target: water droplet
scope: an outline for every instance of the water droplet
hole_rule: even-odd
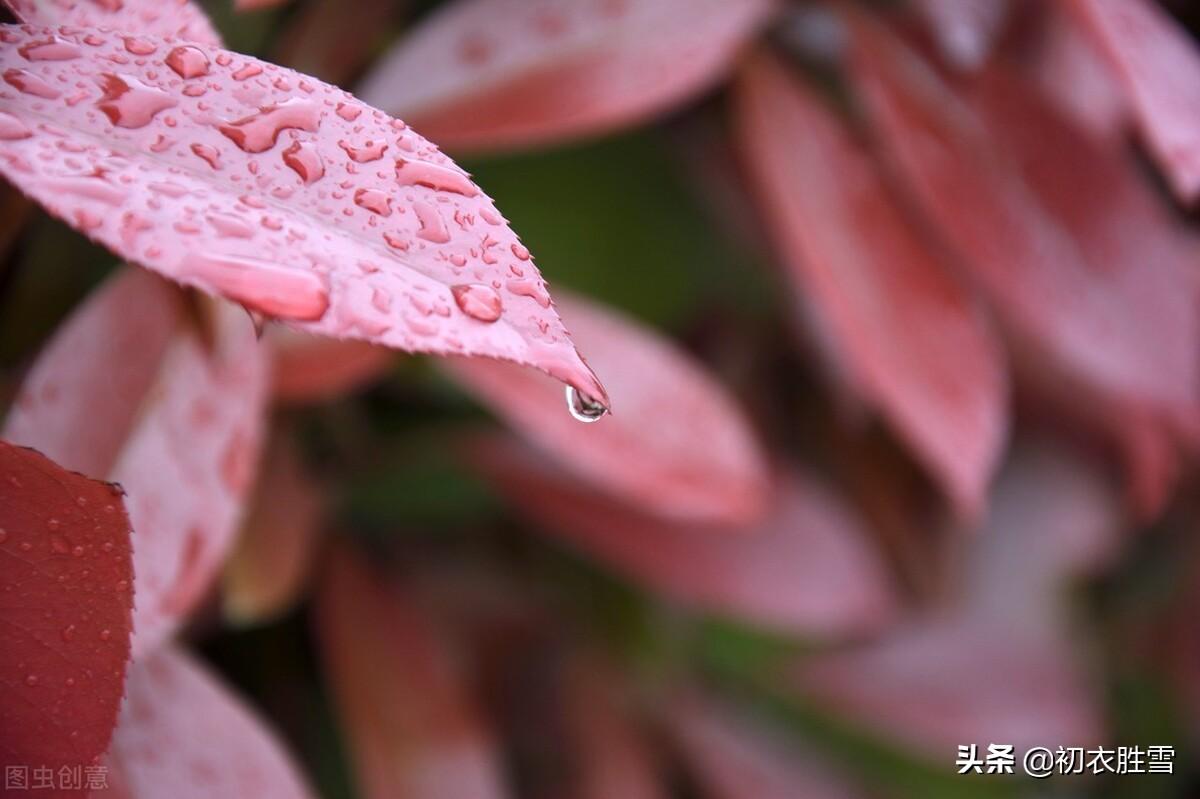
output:
[[[207,55],[198,47],[191,45],[183,45],[173,49],[165,59],[165,63],[177,74],[182,78],[189,79],[207,75],[209,70],[209,61]]]
[[[481,322],[492,323],[499,319],[503,310],[503,304],[500,296],[492,287],[481,284],[464,284],[451,287],[451,292],[458,307],[466,315]]]
[[[608,408],[603,404],[580,392],[573,386],[568,385],[565,390],[566,403],[571,416],[582,423],[594,423],[607,414]]]
[[[111,631],[106,628],[101,630],[99,634],[99,638],[103,641],[108,641],[111,637]]]
[[[51,537],[51,547],[53,551],[59,554],[66,554],[69,550],[69,545],[67,541],[60,536],[55,535]]]
[[[46,39],[28,43],[18,48],[18,52],[26,59],[32,61],[56,61],[69,60],[79,57],[81,53],[80,49],[75,44],[57,36],[52,36]]]
[[[525,246],[519,243],[514,243],[511,247],[512,254],[521,261],[526,261],[530,260],[530,252]]]
[[[7,540],[8,534],[4,528],[0,528],[0,544],[3,544]]]
[[[251,224],[240,217],[229,214],[215,213],[207,216],[207,220],[217,232],[219,236],[227,238],[240,238],[245,239],[253,237],[255,230]]]
[[[213,147],[209,145],[200,143],[195,143],[190,146],[191,152],[206,162],[214,169],[220,169],[220,159],[219,152]]]
[[[214,255],[193,252],[186,256],[181,266],[182,276],[196,279],[208,285],[216,292],[247,307],[271,317],[296,320],[316,320],[324,316],[330,301],[328,285],[322,276],[306,269],[290,268],[271,261],[246,256]]]
[[[313,101],[297,98],[292,98],[281,103],[261,108],[257,113],[234,122],[218,126],[218,130],[244,151],[250,153],[265,152],[274,146],[280,132],[285,129],[299,129],[314,133],[318,127],[320,115],[319,107]]]
[[[235,81],[243,81],[261,74],[263,70],[261,64],[250,62],[233,73],[232,76]]]
[[[0,111],[0,140],[10,141],[32,137],[32,131],[19,119],[5,112]]]
[[[368,141],[362,146],[355,146],[344,140],[339,140],[338,144],[355,163],[367,163],[379,160],[387,149],[387,145],[383,142]]]
[[[103,91],[103,96],[97,103],[97,107],[104,112],[114,126],[133,129],[144,127],[159,112],[176,105],[175,99],[159,89],[147,85],[132,76],[103,73],[97,80]]]
[[[70,625],[61,630],[61,637],[64,642],[69,642],[73,639],[76,629],[75,625]]]
[[[5,82],[24,93],[46,99],[57,99],[62,93],[36,75],[27,70],[16,68],[10,68],[3,73],[3,78]]]
[[[397,159],[395,166],[396,179],[402,185],[417,185],[440,191],[448,191],[468,197],[478,196],[479,190],[467,175],[455,169],[423,161],[415,160]]]
[[[378,215],[389,216],[392,212],[390,199],[384,192],[374,189],[360,189],[355,192],[354,203],[358,206]]]
[[[325,173],[323,161],[314,145],[309,143],[295,142],[282,152],[282,158],[286,166],[292,169],[306,185],[311,184],[321,179]]]
[[[152,41],[138,37],[128,36],[124,38],[125,49],[132,54],[144,56],[153,54],[157,49],[157,45]]]
[[[428,203],[421,201],[415,201],[412,206],[420,224],[420,229],[417,234],[421,238],[434,243],[448,243],[450,237],[444,221],[436,209]]]
[[[347,121],[355,121],[360,115],[363,109],[359,106],[347,103],[339,103],[336,108],[336,112],[338,116]]]
[[[531,278],[508,280],[505,285],[508,291],[519,296],[525,296],[531,298],[543,308],[549,308],[551,304],[550,296],[541,281]]]
[[[34,687],[38,685],[39,679],[37,675],[31,674],[26,676],[25,680],[25,684],[30,687]]]

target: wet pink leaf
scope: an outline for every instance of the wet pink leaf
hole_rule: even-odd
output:
[[[1103,722],[1096,699],[1098,693],[1068,620],[1062,593],[1068,582],[1107,562],[1120,522],[1107,483],[1082,463],[1054,451],[1020,449],[998,481],[990,518],[955,571],[962,575],[960,592],[942,609],[878,641],[856,648],[816,656],[798,666],[800,688],[829,710],[938,759],[961,742],[1000,741],[1014,744],[1019,752],[1050,740],[1072,741],[1076,746],[1103,741]]]
[[[465,174],[419,135],[340,90],[289,70],[209,46],[142,37],[146,55],[129,54],[122,37],[107,33],[9,27],[0,32],[0,71],[14,76],[0,100],[0,172],[55,214],[119,254],[182,283],[233,300],[266,317],[280,318],[312,333],[371,341],[407,351],[494,357],[536,366],[604,403],[604,391],[578,355],[554,311],[539,274],[493,204]],[[483,304],[460,300],[465,289],[486,298]]]
[[[896,602],[890,580],[859,522],[836,494],[805,473],[792,471],[782,475],[766,520],[747,529],[671,523],[624,505],[567,476],[506,439],[482,439],[469,445],[470,461],[516,508],[572,548],[605,564],[646,588],[697,610],[737,619],[780,632],[817,636],[847,636],[875,628],[890,617]]]
[[[575,296],[559,292],[559,306],[575,340],[589,353],[590,362],[606,376],[607,387],[620,412],[584,429],[558,410],[562,402],[562,387],[536,373],[489,361],[446,360],[442,368],[546,452],[589,482],[649,511],[676,520],[742,523],[762,515],[770,480],[763,453],[738,405],[704,368],[663,337],[616,312]]]
[[[199,4],[191,0],[2,0],[20,21],[45,27],[68,26],[74,28],[107,28],[127,34],[173,37],[213,45],[220,45],[221,39]],[[142,43],[130,35],[126,39],[128,52],[135,55]]]
[[[1099,40],[1123,81],[1137,121],[1150,149],[1166,174],[1176,195],[1182,203],[1193,204],[1200,194],[1200,54],[1194,41],[1157,3],[1141,0],[1115,3],[1104,0],[1069,0],[1068,7],[1077,14]]]
[[[730,707],[697,694],[682,694],[671,702],[668,712],[668,728],[706,799],[741,799],[746,796],[761,799],[853,799],[866,795],[794,741],[784,740],[777,732],[761,725]]]
[[[91,794],[104,799],[195,799],[217,797],[255,797],[259,799],[303,799],[312,796],[303,777],[279,741],[250,708],[190,656],[167,647],[137,662],[130,668],[128,691],[106,763],[112,773],[111,790]]]
[[[799,297],[825,331],[846,379],[867,402],[876,406],[937,478],[963,514],[981,511],[988,482],[1004,444],[1007,428],[1007,389],[1003,353],[970,293],[951,273],[886,189],[873,164],[829,108],[782,65],[763,55],[748,61],[738,86],[737,125],[743,155]]]
[[[167,636],[203,595],[229,547],[254,474],[266,395],[266,365],[249,319],[239,309],[203,300],[189,316],[182,292],[148,273],[128,268],[103,286],[62,326],[36,362],[6,423],[5,436],[15,442],[38,447],[68,467],[120,482],[128,493],[127,503],[134,530],[134,569],[137,582],[133,650],[138,657]]]
[[[288,431],[279,430],[268,447],[249,509],[234,551],[225,566],[222,583],[224,612],[227,618],[240,625],[260,624],[280,616],[293,606],[305,588],[319,542],[325,504],[322,487],[307,470]]]
[[[506,795],[491,737],[476,715],[448,647],[425,609],[412,597],[383,585],[349,554],[338,550],[331,556],[318,599],[317,620],[328,681],[350,749],[357,785],[365,799],[435,796],[450,799],[489,799]]]
[[[35,451],[0,441],[0,586],[0,717],[0,768],[40,765],[57,771],[92,764],[107,748],[118,714],[130,648],[133,574],[130,553],[130,526],[119,488],[70,472]],[[41,796],[78,796],[77,791],[40,791]]]
[[[893,165],[964,267],[989,298],[1018,355],[1018,369],[1041,390],[1060,394],[1080,418],[1093,417],[1122,439],[1141,434],[1138,427],[1164,425],[1194,438],[1200,333],[1195,304],[1195,285],[1185,263],[1196,254],[1195,243],[1182,237],[1121,153],[1076,126],[1025,85],[1001,91],[1002,73],[994,69],[969,104],[959,97],[911,52],[864,17],[855,14],[854,76]],[[1074,400],[1081,391],[1091,398],[1084,408]]]
[[[394,351],[368,342],[349,340],[338,340],[294,330],[281,326],[271,326],[263,337],[271,348],[272,376],[271,392],[276,402],[293,403],[325,402],[352,393],[378,379],[393,367],[396,355]]]
[[[1002,31],[1010,12],[1010,0],[917,0],[912,6],[931,30],[938,46],[945,59],[958,69],[977,70],[988,58],[995,40]]]
[[[771,0],[469,0],[446,5],[384,57],[360,87],[364,100],[408,119],[452,151],[517,148],[602,134],[646,121],[664,113],[709,88],[724,76],[739,48],[759,29],[774,8]]]

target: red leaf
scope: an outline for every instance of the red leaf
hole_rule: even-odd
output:
[[[861,395],[877,406],[941,482],[960,509],[968,515],[979,511],[1005,439],[1007,389],[1003,354],[970,294],[952,275],[887,192],[873,165],[830,111],[780,64],[759,56],[749,62],[739,83],[737,119],[741,143],[770,225],[788,263],[800,301],[809,306],[839,355],[838,364]]]
[[[366,799],[429,796],[478,799],[506,796],[490,736],[476,717],[447,648],[430,618],[414,599],[384,587],[346,552],[334,553],[318,599],[318,626],[329,683],[350,748],[359,790]]]
[[[881,29],[855,14],[854,74],[889,155],[915,196],[994,306],[1019,355],[1018,368],[1042,390],[1060,395],[1080,418],[1096,418],[1122,438],[1132,437],[1147,418],[1194,435],[1200,330],[1195,304],[1195,286],[1186,265],[1196,245],[1183,239],[1120,154],[1078,129],[1025,86],[1000,93],[998,72],[991,72],[973,106],[960,99],[911,53]],[[1090,398],[1083,406],[1076,400],[1082,392]]]
[[[253,711],[189,656],[168,647],[134,663],[130,670],[128,692],[106,764],[112,771],[112,790],[98,792],[93,796],[126,799],[210,799],[214,797],[254,797],[258,799],[301,799],[312,795],[289,755]]]
[[[861,648],[819,655],[799,666],[800,688],[830,710],[938,759],[963,742],[1001,742],[1015,744],[1017,752],[1052,741],[1068,741],[1077,746],[1104,740],[1097,694],[1061,601],[1064,584],[1107,561],[1119,523],[1107,484],[1088,468],[1053,451],[1020,450],[998,481],[991,517],[954,573],[961,574],[962,593],[927,618]]]
[[[740,409],[704,368],[654,332],[613,311],[560,291],[560,306],[574,336],[606,378],[619,412],[585,429],[556,411],[562,401],[562,388],[537,374],[495,362],[455,360],[441,364],[453,377],[535,442],[580,476],[623,499],[671,519],[739,523],[760,517],[764,509],[769,479],[764,457]]]
[[[190,0],[91,0],[2,0],[19,20],[30,24],[49,27],[66,26],[74,28],[105,28],[132,34],[171,37],[219,46],[222,40],[199,5]],[[126,47],[129,53],[138,55],[140,41],[126,36]]]
[[[68,471],[36,452],[0,441],[0,586],[0,718],[0,767],[10,767],[72,769],[93,765],[108,746],[118,712],[130,650],[132,590],[129,523],[118,488]],[[77,791],[37,791],[40,796],[78,796]]]
[[[266,366],[249,320],[237,309],[213,303],[207,323],[186,316],[179,291],[146,272],[129,269],[118,275],[91,297],[61,328],[37,361],[6,424],[6,437],[39,448],[68,467],[115,479],[125,487],[135,535],[134,562],[138,592],[134,618],[134,654],[141,655],[170,633],[202,596],[230,544],[255,468],[265,403]]]
[[[1009,0],[916,0],[913,7],[924,19],[931,30],[944,57],[958,69],[977,70],[988,58],[994,42],[1007,20],[1010,10]]]
[[[10,27],[1,30],[0,69],[27,89],[0,94],[0,172],[57,215],[120,254],[180,282],[235,301],[265,316],[282,318],[314,333],[373,341],[409,351],[490,356],[537,366],[603,402],[605,393],[573,347],[524,248],[488,199],[462,170],[401,123],[367,107],[343,91],[282,68],[211,47],[142,38],[152,53],[131,59],[120,36],[83,30],[72,32]],[[484,303],[457,300],[466,286]]]
[[[279,430],[268,448],[253,499],[235,549],[224,569],[223,580],[223,603],[225,615],[239,625],[260,624],[283,614],[296,602],[305,587],[320,538],[324,507],[323,487],[308,473],[288,432]]]
[[[1181,202],[1192,204],[1200,195],[1200,110],[1200,54],[1193,39],[1172,20],[1156,3],[1139,0],[1117,3],[1106,0],[1072,0],[1067,4],[1087,25],[1103,46],[1123,81],[1142,133]]]
[[[702,795],[708,799],[741,799],[748,796],[757,799],[853,799],[864,794],[794,741],[786,741],[772,730],[760,725],[729,707],[698,695],[685,695],[673,701],[669,709],[669,730],[697,778]]]
[[[292,330],[281,326],[273,326],[267,330],[264,337],[271,349],[273,400],[285,403],[305,403],[330,401],[353,392],[374,381],[391,369],[395,362],[395,352],[368,342],[332,339]]]
[[[895,601],[890,581],[856,518],[836,494],[798,471],[781,476],[773,505],[764,523],[745,529],[673,524],[620,504],[575,481],[507,441],[483,439],[470,446],[471,462],[522,512],[584,554],[597,559],[645,587],[699,611],[718,614],[787,633],[822,636],[854,635],[877,627],[891,615]]]
[[[450,150],[518,148],[602,134],[636,124],[663,113],[710,87],[723,77],[738,49],[755,33],[774,9],[771,0],[561,0],[555,2],[519,0],[468,0],[447,5],[388,53],[364,82],[360,92],[368,102],[407,117]]]

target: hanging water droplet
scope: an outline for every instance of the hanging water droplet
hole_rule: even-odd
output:
[[[569,411],[573,418],[584,423],[593,423],[599,420],[608,413],[608,408],[603,404],[581,393],[573,386],[568,385],[565,390],[566,403]]]

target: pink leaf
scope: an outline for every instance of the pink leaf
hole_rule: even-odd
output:
[[[189,656],[167,647],[134,664],[130,670],[127,693],[107,763],[112,772],[112,790],[96,792],[93,796],[115,799],[209,799],[213,797],[254,797],[258,799],[304,799],[312,795],[289,755],[253,711]]]
[[[749,60],[739,85],[737,119],[741,144],[771,227],[790,268],[800,301],[809,306],[840,355],[838,362],[860,394],[877,406],[942,483],[961,511],[969,515],[980,511],[989,480],[1004,443],[1007,427],[1007,389],[1003,354],[969,292],[955,279],[888,192],[872,164],[828,108],[781,65],[764,56]]]
[[[1193,204],[1200,195],[1200,55],[1193,39],[1172,20],[1156,3],[1142,0],[1115,3],[1108,0],[1069,0],[1068,7],[1080,17],[1100,41],[1123,81],[1142,133],[1181,202]]]
[[[803,748],[719,702],[697,695],[682,695],[671,702],[669,709],[669,730],[699,784],[701,795],[709,799],[741,799],[748,796],[757,799],[852,799],[865,795]]]
[[[649,511],[680,520],[740,523],[762,516],[770,477],[763,455],[739,407],[702,367],[661,336],[617,313],[560,291],[560,307],[576,341],[590,353],[591,362],[603,373],[620,412],[584,429],[556,410],[562,401],[562,388],[537,374],[495,362],[451,360],[442,363],[449,374],[541,447],[589,482]]]
[[[68,467],[102,475],[125,486],[135,538],[134,567],[138,588],[134,616],[134,655],[139,656],[164,639],[200,599],[229,547],[254,473],[265,403],[266,365],[249,320],[238,310],[225,305],[201,305],[196,311],[212,315],[207,321],[188,316],[179,290],[140,270],[125,270],[102,287],[61,328],[36,363],[7,422],[6,437],[42,449]]]
[[[395,364],[395,353],[389,349],[363,341],[332,339],[273,325],[263,336],[271,349],[273,400],[285,403],[306,403],[330,401],[360,389],[384,375]]]
[[[506,795],[490,736],[475,714],[448,649],[431,620],[414,599],[384,587],[346,552],[334,552],[318,600],[318,625],[328,679],[350,747],[358,788],[366,799],[431,796],[453,799],[489,799]]]
[[[92,765],[106,749],[116,722],[130,650],[132,579],[129,524],[118,488],[68,471],[36,452],[0,441],[0,586],[0,718],[0,767],[50,767],[56,775],[61,768],[76,769]],[[39,791],[42,796],[78,796],[77,791]]]
[[[573,480],[506,441],[482,439],[470,446],[471,461],[517,508],[582,554],[595,558],[647,588],[697,610],[722,615],[786,633],[820,636],[851,636],[877,627],[891,615],[896,601],[890,581],[858,521],[835,493],[797,470],[782,476],[766,521],[749,529],[673,524],[620,504]]]
[[[0,72],[11,76],[11,90],[0,96],[0,172],[57,215],[121,255],[185,284],[231,299],[264,316],[281,318],[311,332],[370,341],[415,352],[489,356],[537,366],[603,403],[604,391],[576,352],[555,313],[538,272],[494,206],[465,173],[404,124],[362,104],[343,91],[285,69],[212,47],[142,37],[146,55],[131,56],[121,37],[106,33],[7,27],[1,31]]]
[[[774,8],[771,0],[467,0],[447,5],[386,55],[361,87],[366,101],[407,117],[450,150],[518,148],[602,134],[646,121],[694,97],[721,79],[741,46],[759,29]]]
[[[221,39],[199,4],[190,0],[3,0],[21,22],[47,27],[68,26],[74,28],[105,28],[129,34],[171,37],[219,46]],[[125,37],[128,53],[136,55],[142,45],[137,38]]]
[[[1060,393],[1079,417],[1092,416],[1123,438],[1149,418],[1192,436],[1195,425],[1200,333],[1195,304],[1195,286],[1185,264],[1196,252],[1194,242],[1186,241],[1120,154],[1072,124],[1026,86],[1001,90],[1002,73],[993,69],[971,105],[965,102],[898,41],[860,15],[855,15],[854,74],[889,156],[916,199],[992,303],[1019,356],[1018,367],[1041,389]],[[1081,391],[1091,398],[1085,407],[1075,401]]]
[[[1010,12],[1010,0],[916,0],[913,7],[931,30],[944,57],[955,67],[966,70],[977,70],[987,60],[995,40],[1001,32]]]
[[[239,625],[259,624],[281,615],[293,606],[304,590],[319,542],[325,502],[322,487],[307,471],[288,431],[279,430],[268,448],[249,510],[235,549],[225,567],[223,577],[223,605],[226,616]]]
[[[1104,740],[1095,688],[1068,624],[1061,595],[1067,580],[1092,570],[1108,558],[1119,522],[1105,482],[1081,463],[1054,452],[1021,449],[998,481],[991,517],[956,570],[962,574],[962,593],[939,611],[880,640],[854,649],[818,655],[799,665],[800,687],[826,708],[938,759],[963,742],[1001,742],[1014,744],[1018,752],[1053,741],[1068,741],[1077,746]]]

